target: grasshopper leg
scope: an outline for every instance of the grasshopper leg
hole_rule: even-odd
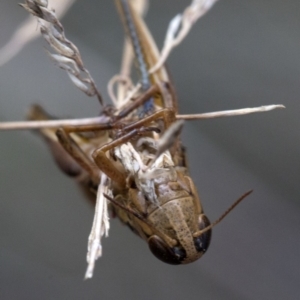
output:
[[[98,171],[96,166],[87,155],[80,147],[77,143],[68,132],[67,132],[62,128],[61,128],[56,131],[56,135],[61,145],[68,154],[85,170],[89,173],[91,177],[93,182],[98,183],[99,181],[99,171]]]
[[[118,146],[127,142],[136,135],[138,134],[136,129],[130,132],[95,150],[92,155],[95,162],[101,171],[102,171],[110,178],[114,181],[118,183],[120,186],[125,187],[126,183],[126,175],[116,167],[114,163],[106,156],[106,152]]]
[[[173,110],[168,108],[166,108],[159,110],[144,118],[132,123],[128,125],[123,128],[124,131],[128,131],[137,128],[150,124],[150,123],[159,119],[163,119],[164,123],[166,129],[172,124],[176,121],[176,116]]]
[[[80,177],[85,169],[91,176],[94,183],[99,183],[99,176],[97,168],[94,164],[88,157],[81,149],[72,137],[67,133],[62,128],[57,130],[48,128],[49,129],[42,129],[38,130],[43,137],[46,141],[56,162],[62,171],[68,175],[72,177]],[[55,119],[46,112],[43,108],[38,105],[31,106],[27,119],[40,121],[43,120],[50,120]]]
[[[175,119],[175,115],[173,110],[169,109],[162,109],[143,119],[126,126],[121,131],[128,132],[99,148],[94,151],[92,155],[95,162],[100,169],[102,171],[109,177],[120,185],[125,187],[126,181],[126,177],[123,172],[120,171],[110,159],[106,156],[106,152],[110,150],[127,142],[137,135],[141,135],[146,133],[150,131],[154,131],[158,128],[151,128],[143,127],[146,125],[157,119],[162,118],[164,121],[166,129]]]

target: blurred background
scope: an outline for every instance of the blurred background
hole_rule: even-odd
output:
[[[73,181],[61,174],[53,162],[45,144],[33,132],[0,132],[0,299],[7,299],[264,299],[300,299],[300,262],[299,255],[300,202],[299,167],[300,140],[299,136],[300,84],[300,2],[296,0],[256,0],[248,1],[228,0],[218,2],[212,10],[196,24],[184,42],[171,53],[168,63],[179,96],[180,113],[196,113],[273,104],[285,104],[287,109],[260,114],[203,121],[187,122],[181,136],[187,148],[191,174],[199,191],[206,214],[213,221],[236,199],[247,190],[254,189],[254,193],[231,213],[221,224],[214,228],[210,249],[201,260],[186,266],[172,266],[164,264],[152,256],[146,244],[116,220],[112,220],[109,238],[104,239],[103,256],[97,263],[93,280],[83,281],[86,264],[86,247],[93,216],[93,208],[84,198]],[[74,87],[64,72],[55,67],[44,51],[46,44],[41,38],[24,47],[22,53],[0,69],[0,121],[22,120],[31,103],[40,103],[52,114],[62,117],[93,117],[100,109],[96,99],[87,97]],[[123,39],[123,32],[113,1],[77,0],[63,19],[67,37],[79,47],[84,61],[107,101],[106,83],[119,69]],[[151,0],[146,20],[160,48],[169,22],[173,16],[182,11],[190,2],[186,0]],[[20,1],[0,0],[0,47],[5,45],[14,31],[27,16],[26,12],[16,4]]]

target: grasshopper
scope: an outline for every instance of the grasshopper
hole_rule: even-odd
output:
[[[73,120],[58,120],[52,117],[39,106],[32,106],[28,117],[30,121],[5,123],[0,124],[0,129],[37,129],[39,133],[46,141],[57,164],[62,171],[76,180],[88,198],[96,202],[95,216],[88,246],[88,267],[85,278],[92,277],[95,261],[102,253],[100,240],[102,235],[108,232],[109,227],[107,209],[147,242],[152,253],[163,262],[176,265],[190,263],[200,258],[208,249],[211,237],[211,229],[252,191],[245,193],[217,220],[211,224],[204,212],[196,188],[189,174],[184,150],[179,137],[183,124],[183,120],[212,118],[264,111],[284,107],[280,105],[267,106],[258,108],[193,115],[178,115],[176,95],[164,62],[176,39],[170,38],[176,36],[182,39],[188,30],[186,21],[174,19],[170,27],[169,41],[164,51],[159,52],[142,18],[145,5],[145,1],[116,0],[116,4],[126,32],[123,61],[120,73],[109,82],[109,93],[114,105],[104,105],[99,117]],[[41,31],[46,40],[58,54],[50,54],[59,66],[66,71],[75,85],[90,96],[97,96],[101,105],[103,100],[90,74],[84,67],[77,48],[65,38],[63,27],[45,1],[26,0],[22,6],[40,19]],[[200,18],[216,1],[199,1],[193,1],[189,8],[195,10]],[[135,86],[132,82],[130,74],[133,57],[139,73],[140,80]]]

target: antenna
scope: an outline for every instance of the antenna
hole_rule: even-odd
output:
[[[218,219],[208,226],[203,229],[198,231],[193,234],[193,238],[194,236],[195,238],[201,236],[201,235],[209,230],[222,221],[237,205],[249,195],[254,191],[252,189],[244,194],[231,205]]]

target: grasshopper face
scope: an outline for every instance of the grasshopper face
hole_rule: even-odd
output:
[[[209,230],[198,237],[194,238],[191,234],[189,234],[183,237],[184,243],[180,245],[178,240],[178,245],[172,247],[167,244],[167,242],[160,237],[156,235],[151,236],[148,240],[148,244],[151,251],[158,259],[166,263],[176,265],[180,264],[184,264],[192,262],[200,258],[207,250],[209,246],[211,237],[211,230]],[[199,230],[203,229],[210,225],[208,218],[203,214],[199,216],[198,222]],[[185,225],[181,219],[183,229],[186,225]]]

